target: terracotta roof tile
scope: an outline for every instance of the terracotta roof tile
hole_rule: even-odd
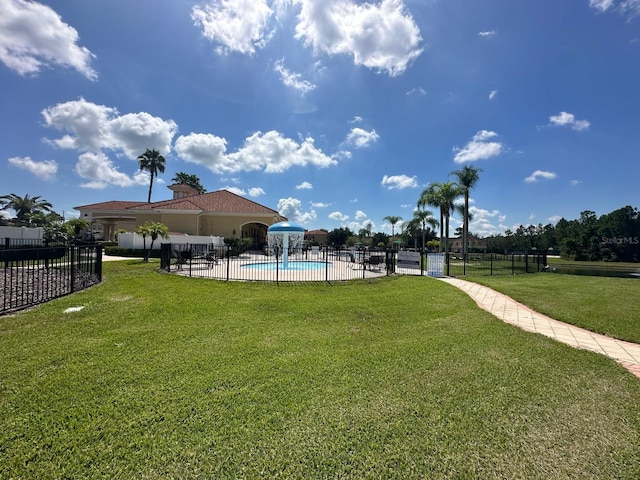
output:
[[[102,210],[122,210],[134,207],[140,205],[146,205],[146,202],[132,201],[118,201],[114,200],[112,201],[102,202],[98,203],[79,206],[73,208],[77,210],[81,209]]]
[[[279,215],[278,212],[265,206],[235,194],[226,190],[219,190],[217,191],[186,197],[150,203],[144,202],[111,201],[74,207],[78,209],[107,210],[123,210],[128,209],[137,211],[144,210],[199,210],[207,212],[225,213],[232,214],[258,214]]]

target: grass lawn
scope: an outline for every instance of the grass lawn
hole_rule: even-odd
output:
[[[431,478],[481,479],[640,478],[640,381],[614,362],[594,353],[578,350],[504,324],[480,309],[465,294],[442,282],[424,277],[400,277],[332,284],[277,285],[203,280],[155,273],[155,264],[127,261],[106,263],[104,284],[0,320],[0,478]],[[71,306],[86,306],[79,312],[63,314]]]
[[[541,273],[536,274],[496,277],[468,277],[468,280],[488,286],[509,296],[539,312],[561,321],[579,326],[589,330],[640,344],[640,279],[634,279]]]

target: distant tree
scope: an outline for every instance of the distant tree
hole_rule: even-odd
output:
[[[150,183],[148,197],[148,202],[150,204],[154,178],[158,176],[159,173],[164,173],[166,160],[157,150],[147,149],[144,154],[138,156],[139,167],[141,171],[147,171],[150,175]]]
[[[3,210],[14,210],[16,214],[15,221],[18,226],[25,226],[32,225],[34,219],[36,215],[52,211],[52,204],[38,196],[30,197],[28,194],[22,197],[12,193],[8,195],[0,196],[0,204]]]
[[[66,229],[69,237],[78,239],[84,231],[91,231],[92,224],[88,219],[82,218],[73,218],[63,224]]]
[[[383,218],[383,220],[387,221],[391,224],[392,228],[392,247],[395,242],[395,226],[398,222],[402,220],[402,218],[403,217],[390,215]]]
[[[345,228],[341,227],[328,232],[327,236],[327,240],[328,244],[336,247],[340,247],[346,244],[349,237],[354,235],[349,228]]]
[[[444,220],[444,211],[443,200],[441,194],[441,188],[442,184],[438,182],[434,182],[429,185],[421,194],[416,206],[421,209],[428,205],[439,208],[439,218],[440,216],[439,225],[440,226],[439,233],[440,240],[439,243],[439,250],[441,253],[444,243],[444,229],[445,225]]]
[[[177,172],[172,180],[174,183],[188,185],[192,187],[197,190],[199,194],[206,193],[206,190],[201,183],[199,177],[194,174],[190,174],[183,172]]]
[[[424,251],[426,247],[426,238],[429,232],[429,226],[434,228],[438,226],[438,222],[433,216],[432,212],[428,210],[424,210],[419,207],[414,211],[414,215],[413,219],[418,222],[422,239],[422,250]]]
[[[479,173],[483,170],[467,165],[459,170],[456,170],[451,173],[458,178],[459,189],[464,197],[463,224],[463,257],[465,262],[467,260],[468,248],[469,218],[469,197],[470,191],[477,183],[479,179]]]

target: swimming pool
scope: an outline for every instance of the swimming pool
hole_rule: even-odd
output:
[[[305,271],[318,270],[332,267],[331,262],[311,261],[287,261],[287,268],[285,268],[282,262],[263,262],[247,263],[240,266],[243,268],[255,270],[270,270]]]

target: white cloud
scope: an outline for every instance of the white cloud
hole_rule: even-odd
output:
[[[470,206],[469,211],[473,218],[472,219],[469,224],[469,231],[474,234],[483,237],[498,234],[505,230],[500,225],[505,220],[505,216],[501,214],[498,210],[493,210],[491,211],[474,206]],[[497,221],[498,225],[493,225]]]
[[[570,180],[571,187],[572,186],[576,186],[582,183],[582,181],[581,180],[573,179],[574,180]]]
[[[555,224],[556,223],[564,217],[557,215],[555,215],[548,218],[548,221]]]
[[[525,182],[531,183],[533,182],[537,182],[539,178],[550,180],[554,179],[557,177],[556,173],[547,171],[540,170],[536,170],[529,176],[525,178]]]
[[[307,212],[302,212],[302,204],[300,200],[291,197],[280,199],[278,202],[277,209],[279,213],[291,221],[299,223],[303,225],[311,221],[316,219],[317,216],[314,210]]]
[[[303,182],[295,187],[297,189],[313,189],[313,185],[310,183],[306,181]]]
[[[379,135],[374,130],[370,131],[370,132],[360,128],[354,127],[347,136],[346,141],[347,143],[356,147],[357,148],[363,148],[369,146],[374,143],[379,139]]]
[[[78,33],[74,28],[62,21],[61,17],[50,7],[37,2],[21,0],[1,0],[0,5],[0,60],[8,67],[21,75],[38,74],[43,67],[58,66],[73,68],[91,80],[97,79],[97,75],[90,65],[93,54],[86,48],[78,45],[79,38]]]
[[[57,172],[58,166],[56,162],[51,160],[40,161],[42,162],[32,160],[30,157],[14,157],[8,159],[9,163],[17,167],[28,171],[40,178],[44,180],[49,180],[53,178]]]
[[[490,38],[496,35],[498,33],[494,30],[490,31],[482,31],[477,34],[480,36],[486,38]]]
[[[303,95],[316,88],[316,86],[310,82],[302,79],[302,75],[298,73],[294,73],[284,67],[284,58],[274,63],[274,70],[279,74],[284,85],[299,91]]]
[[[315,208],[326,208],[330,206],[332,204],[321,202],[311,202],[311,205]]]
[[[226,171],[230,172],[237,171],[234,167],[233,163],[226,158],[226,139],[210,134],[205,134],[191,133],[188,135],[178,137],[175,142],[174,149],[177,155],[187,162],[205,166],[216,172],[222,172]]]
[[[503,145],[498,142],[488,140],[497,136],[497,132],[482,130],[476,133],[470,142],[461,149],[456,147],[452,151],[457,152],[454,158],[454,162],[458,163],[469,162],[486,159],[496,156],[502,153]]]
[[[496,90],[492,90],[489,95],[489,99],[491,100],[494,99],[498,92],[497,88]]]
[[[613,4],[613,0],[589,0],[589,3],[590,7],[594,8],[599,11],[603,12],[609,9]]]
[[[100,189],[105,188],[110,185],[114,185],[122,187],[129,187],[135,185],[148,185],[149,182],[148,177],[144,172],[138,172],[132,177],[119,171],[108,157],[102,153],[86,152],[80,155],[74,171],[82,178],[89,180],[89,182],[79,185],[84,188]]]
[[[569,126],[575,131],[582,131],[587,130],[590,126],[590,122],[586,120],[576,120],[574,114],[562,111],[557,115],[553,115],[549,117],[549,126]]]
[[[421,87],[415,87],[417,88],[413,88],[406,93],[407,96],[415,96],[413,95],[419,96],[423,96],[427,93],[425,89]]]
[[[416,176],[411,177],[404,175],[398,175],[392,176],[384,175],[381,184],[388,189],[395,189],[416,188],[418,185]]]
[[[344,222],[349,219],[349,216],[342,213],[338,211],[329,214],[328,217],[329,218],[340,222]]]
[[[231,52],[238,52],[244,54],[254,54],[257,49],[261,48],[268,42],[269,36],[267,26],[269,19],[273,13],[266,0],[209,0],[203,5],[193,7],[191,16],[196,26],[200,27],[204,37],[219,44],[215,51],[221,54],[227,54]]]
[[[312,46],[316,53],[322,52],[330,55],[341,54],[348,54],[352,56],[355,64],[385,72],[392,76],[402,74],[411,62],[417,58],[422,52],[420,31],[410,14],[405,11],[405,7],[401,0],[382,0],[379,4],[367,3],[359,3],[349,0],[290,0],[301,7],[296,28],[296,37],[303,40],[308,45]]]
[[[258,197],[265,194],[265,192],[262,188],[258,187],[253,187],[248,189],[248,196],[253,198]]]
[[[367,214],[364,212],[360,210],[358,210],[355,215],[355,219],[359,221],[365,220],[367,218]]]
[[[363,118],[359,116],[354,116],[350,121],[350,123],[359,123],[363,121]]]
[[[246,196],[246,191],[241,188],[233,186],[228,186],[228,185],[224,187],[223,186],[222,190],[226,190],[237,195],[242,196]]]
[[[105,149],[116,151],[122,151],[129,159],[135,159],[148,148],[154,148],[164,155],[170,151],[172,139],[177,130],[177,126],[173,120],[165,120],[151,115],[145,112],[120,115],[117,109],[88,102],[82,99],[63,103],[47,108],[41,112],[46,126],[71,133],[51,142],[60,148],[84,151],[90,150],[95,152]]]
[[[178,137],[175,143],[175,151],[183,159],[188,162],[204,165],[216,173],[228,173],[261,170],[268,173],[281,173],[295,166],[305,166],[312,165],[322,168],[337,164],[335,160],[325,154],[314,146],[314,139],[306,138],[300,143],[282,136],[279,132],[270,131],[265,133],[257,132],[246,138],[243,146],[235,152],[226,154],[226,139],[209,134],[200,134],[192,133],[188,135]]]

